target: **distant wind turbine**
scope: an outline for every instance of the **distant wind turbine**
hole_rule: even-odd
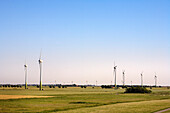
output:
[[[26,60],[25,63],[24,67],[25,73],[25,89],[27,89],[27,69],[28,65],[26,64]]]
[[[124,69],[122,73],[123,75],[123,86],[125,86],[125,71]]]
[[[157,77],[156,72],[154,77],[155,79],[155,88],[157,85]]]
[[[40,51],[40,56],[38,62],[39,62],[40,72],[40,85],[39,90],[42,90],[42,64],[43,60],[41,58],[41,53]]]
[[[88,81],[86,79],[86,85],[88,85]]]
[[[141,85],[143,88],[143,71],[141,74]]]
[[[116,67],[115,63],[114,61],[114,65],[113,69],[114,67],[113,74],[115,77],[115,88],[117,88],[116,83],[116,71],[117,65]]]

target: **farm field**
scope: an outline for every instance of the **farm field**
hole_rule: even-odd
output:
[[[0,88],[0,112],[41,112],[48,113],[52,112],[71,113],[84,113],[88,112],[97,113],[131,113],[135,112],[140,113],[146,113],[155,112],[163,109],[170,108],[170,89],[164,88],[153,88],[151,94],[124,94],[124,89],[116,89],[118,90],[110,89],[102,89],[98,87],[93,88],[89,87],[85,89],[79,88],[81,87],[69,88],[52,88],[44,87],[44,91],[40,91],[35,87],[29,87],[29,89],[27,90],[20,88],[16,89],[8,88],[2,89],[4,88]]]

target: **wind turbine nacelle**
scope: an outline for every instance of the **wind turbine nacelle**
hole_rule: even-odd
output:
[[[114,69],[118,68],[116,67],[118,66],[114,66]]]
[[[28,65],[24,65],[24,67],[28,67]]]
[[[38,60],[40,64],[41,63],[44,61],[40,59]]]

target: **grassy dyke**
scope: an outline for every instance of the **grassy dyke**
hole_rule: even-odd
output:
[[[152,91],[154,93],[148,94],[124,94],[124,89],[117,89],[119,90],[109,89],[94,88],[89,87],[85,89],[77,88],[69,88],[61,89],[57,88],[51,89],[47,87],[46,87],[44,91],[40,91],[36,88],[35,87],[31,87],[27,90],[21,89],[0,89],[0,94],[3,95],[22,95],[43,96],[53,96],[55,97],[43,98],[34,98],[16,99],[0,100],[0,112],[57,112],[62,111],[62,112],[66,111],[66,112],[70,111],[81,112],[82,109],[90,108],[90,109],[107,106],[113,106],[121,104],[130,104],[130,103],[147,101],[148,102],[155,101],[159,101],[166,100],[170,99],[170,90],[162,88],[153,88]],[[164,104],[160,102],[161,106],[166,107]]]

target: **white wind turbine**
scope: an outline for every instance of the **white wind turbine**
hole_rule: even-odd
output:
[[[40,83],[39,90],[42,90],[42,64],[43,60],[41,58],[41,51],[40,53],[40,57],[38,61],[39,62],[40,72]]]
[[[141,74],[141,85],[143,88],[143,71]]]
[[[115,88],[117,88],[116,83],[116,70],[117,66],[115,66],[115,62],[114,61],[113,72],[113,76],[115,76]]]
[[[28,65],[26,64],[26,60],[25,63],[24,67],[25,73],[25,89],[27,89],[27,69]]]
[[[155,81],[155,88],[157,85],[157,77],[156,72],[154,77]]]
[[[124,69],[122,73],[123,75],[123,86],[125,86],[125,71]]]

